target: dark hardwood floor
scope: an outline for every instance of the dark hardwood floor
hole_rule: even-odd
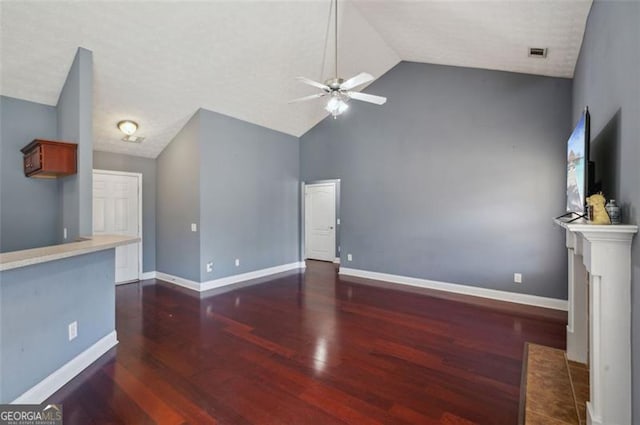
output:
[[[117,287],[117,331],[120,344],[51,397],[48,402],[63,403],[65,423],[70,424],[289,424],[384,424],[513,425],[517,423],[523,350],[526,341],[564,349],[566,313],[437,293],[426,297],[423,290],[396,290],[385,284],[364,285],[365,280],[339,278],[333,264],[310,261],[305,273],[293,273],[215,295],[203,295],[154,280]]]

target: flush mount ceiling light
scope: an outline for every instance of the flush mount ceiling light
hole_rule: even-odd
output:
[[[129,120],[124,120],[117,123],[117,127],[126,135],[122,139],[123,141],[133,143],[139,143],[143,141],[145,137],[137,136],[132,135],[137,131],[138,125],[136,122]]]
[[[117,126],[126,136],[130,136],[134,134],[138,128],[138,124],[136,122],[129,120],[123,120],[119,122],[118,122]]]
[[[332,5],[334,9],[335,43],[335,77],[328,80],[324,83],[320,83],[304,77],[298,77],[298,80],[305,84],[321,89],[321,93],[307,96],[290,101],[289,103],[311,100],[329,95],[330,98],[325,108],[335,118],[346,111],[349,107],[347,103],[350,99],[353,99],[380,105],[384,104],[388,100],[384,97],[351,91],[355,87],[362,85],[374,80],[373,76],[364,72],[357,75],[347,80],[338,77],[338,0],[332,0]]]

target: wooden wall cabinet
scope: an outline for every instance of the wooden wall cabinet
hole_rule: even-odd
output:
[[[54,178],[76,174],[77,172],[77,144],[65,142],[36,139],[20,150],[24,154],[23,161],[25,176],[36,178]]]

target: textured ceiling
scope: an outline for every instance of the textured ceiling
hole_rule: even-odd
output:
[[[77,47],[82,46],[94,52],[94,149],[151,157],[156,157],[195,111],[201,107],[297,136],[301,135],[326,116],[321,100],[300,104],[288,104],[287,100],[314,93],[314,89],[295,82],[296,75],[323,81],[332,76],[333,51],[329,0],[249,1],[1,1],[0,92],[4,95],[55,105]],[[465,66],[566,77],[572,77],[591,0],[413,1],[384,1],[357,0],[340,2],[340,75],[345,78],[365,70],[378,78],[401,60]],[[136,120],[141,126],[137,134],[147,138],[141,145],[124,143],[115,123],[124,118]],[[527,47],[549,47],[549,58],[544,60],[527,57]]]
[[[587,18],[591,5],[591,0],[537,0],[425,1],[353,0],[364,17],[378,32],[390,47],[394,49],[402,60],[508,71],[568,78],[572,78],[582,41]],[[544,59],[527,57],[529,47],[548,48],[548,57]]]

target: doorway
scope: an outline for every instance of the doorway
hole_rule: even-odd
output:
[[[142,175],[138,173],[100,170],[93,170],[93,234],[97,235],[106,234],[113,234],[135,236],[142,238]],[[140,279],[142,262],[142,242],[116,247],[115,258],[115,280],[116,284],[126,283]]]
[[[337,192],[337,181],[324,181],[304,185],[304,259],[311,259],[334,262],[336,259],[336,242],[337,222],[336,218]]]

